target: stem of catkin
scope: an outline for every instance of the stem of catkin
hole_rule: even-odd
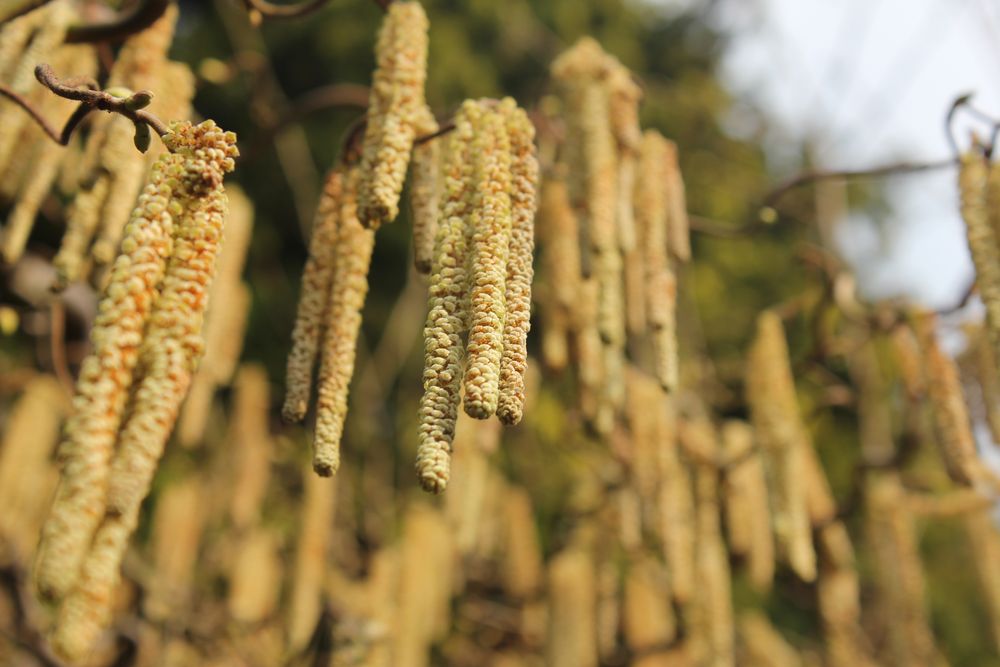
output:
[[[385,16],[376,45],[376,69],[374,73],[362,154],[358,190],[358,216],[365,226],[375,228],[396,218],[402,189],[416,132],[424,109],[424,87],[426,76],[428,41],[428,18],[419,2],[400,1],[391,3]]]
[[[303,271],[297,313],[292,335],[292,347],[288,355],[286,375],[286,394],[282,412],[283,418],[289,422],[299,422],[306,416],[312,388],[312,377],[320,342],[323,335],[336,258],[336,243],[339,230],[344,184],[344,173],[337,167],[327,175],[314,219],[309,248],[309,255]]]
[[[455,118],[456,129],[450,136],[446,170],[443,176],[445,189],[440,222],[435,243],[435,256],[429,291],[429,310],[424,330],[425,362],[423,377],[423,393],[419,410],[420,436],[416,465],[418,476],[424,490],[441,493],[448,484],[451,451],[460,397],[464,352],[461,333],[468,325],[468,268],[467,264],[469,227],[466,221],[474,205],[474,156],[472,152],[472,137],[482,111],[477,102],[466,101]]]
[[[314,442],[313,468],[320,476],[330,476],[338,470],[340,458],[340,447],[347,411],[349,385],[354,369],[355,355],[364,305],[368,290],[368,275],[374,244],[374,230],[363,227],[357,216],[356,190],[359,176],[357,170],[350,170],[346,178],[335,250],[334,271],[327,310],[321,364],[318,381],[317,418]]]

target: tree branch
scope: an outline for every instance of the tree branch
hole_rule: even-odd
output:
[[[163,15],[172,0],[139,0],[137,3],[111,20],[97,23],[72,26],[67,32],[64,42],[69,43],[82,43],[118,41],[147,28]]]
[[[243,0],[248,9],[256,12],[263,18],[272,18],[281,19],[302,17],[319,10],[327,4],[328,0],[307,0],[294,4],[285,5],[272,3],[267,0]]]
[[[51,0],[0,0],[0,24],[5,23],[31,11],[40,7]]]

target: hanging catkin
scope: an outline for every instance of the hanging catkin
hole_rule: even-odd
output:
[[[338,470],[340,457],[339,449],[347,411],[349,385],[354,370],[355,354],[362,316],[362,312],[368,289],[368,273],[374,245],[374,230],[363,227],[357,216],[357,187],[358,171],[352,169],[346,176],[335,250],[334,273],[325,318],[325,331],[322,345],[321,364],[318,379],[317,419],[314,441],[313,469],[321,476],[330,476]]]
[[[787,641],[761,612],[751,611],[743,613],[739,620],[739,634],[742,646],[741,664],[745,664],[749,667],[802,667],[803,662],[797,651]]]
[[[1000,203],[1000,171],[990,169],[987,159],[983,156],[979,147],[975,146],[972,150],[962,155],[959,168],[958,181],[961,203],[961,214],[965,224],[968,244],[976,270],[976,280],[980,295],[986,308],[986,317],[990,338],[996,358],[1000,358],[1000,246],[997,235],[1000,230],[1000,216],[994,210]]]
[[[288,605],[288,646],[291,651],[297,651],[304,647],[312,636],[321,613],[324,575],[335,506],[335,486],[328,480],[324,480],[315,475],[307,474],[304,479],[305,495],[301,527],[298,533],[293,580]]]
[[[897,474],[890,472],[871,474],[866,483],[866,524],[868,544],[873,556],[878,587],[887,621],[888,645],[893,664],[924,667],[938,664],[926,607],[926,588],[914,522],[905,500],[905,492]]]
[[[976,512],[967,513],[962,519],[968,542],[968,551],[974,563],[979,586],[990,624],[990,631],[994,646],[1000,650],[1000,570],[996,567],[1000,559],[1000,535],[990,510],[984,509]]]
[[[58,475],[49,458],[59,441],[61,422],[69,407],[64,391],[53,376],[39,375],[28,382],[23,393],[5,417],[2,442],[0,446],[0,507],[5,508],[0,514],[0,541],[13,546],[21,562],[28,563],[38,537],[38,529],[43,521],[49,500],[58,480]]]
[[[642,90],[636,83],[627,69],[615,60],[611,59],[607,80],[610,96],[609,108],[612,131],[616,142],[618,160],[616,217],[619,247],[623,254],[629,253],[636,245],[636,234],[634,214],[634,192],[637,164],[642,133],[639,122],[639,105],[642,95]]]
[[[500,362],[499,389],[497,415],[501,422],[510,425],[519,423],[523,415],[525,396],[525,374],[527,367],[527,337],[530,327],[531,285],[533,276],[534,222],[539,168],[534,145],[534,127],[525,112],[509,97],[501,102],[501,111],[506,123],[511,145],[511,231],[505,288],[505,306],[506,314],[503,331],[503,350]]]
[[[477,195],[470,219],[469,329],[467,351],[468,360],[464,380],[464,408],[468,416],[484,420],[495,413],[499,395],[500,362],[503,350],[503,333],[506,317],[505,287],[512,229],[510,187],[512,183],[510,137],[503,116],[492,110],[484,108],[481,122],[472,142],[473,154],[476,158],[475,189]]]
[[[988,470],[979,458],[968,412],[955,362],[941,348],[935,332],[935,318],[927,316],[919,328],[918,334],[923,352],[928,395],[936,431],[936,440],[949,477],[958,484],[970,486],[989,477]]]
[[[275,613],[278,606],[282,580],[281,538],[278,529],[257,526],[241,540],[229,576],[227,607],[232,618],[239,623],[257,624]]]
[[[772,584],[775,566],[774,541],[770,523],[770,514],[765,474],[760,454],[754,451],[755,443],[752,429],[745,422],[729,421],[723,425],[722,435],[726,465],[725,470],[724,497],[726,521],[730,552],[745,557],[750,583],[759,591],[768,591]]]
[[[327,175],[314,219],[309,247],[309,255],[302,274],[300,295],[292,337],[292,348],[288,355],[286,375],[286,394],[282,412],[283,418],[289,422],[299,422],[304,418],[308,408],[312,387],[312,377],[320,342],[324,329],[324,321],[335,267],[336,247],[343,196],[344,174],[340,168],[336,168]]]
[[[635,658],[631,664],[637,667],[654,667],[664,664],[670,643],[676,639],[677,621],[671,604],[666,574],[662,565],[648,556],[640,556],[630,564],[624,588],[623,632],[626,645]]]
[[[691,639],[698,664],[722,667],[733,664],[733,643],[734,635],[730,568],[721,532],[718,498],[719,473],[712,464],[695,464],[696,526],[696,549],[695,582],[697,593],[694,597],[691,628]],[[689,422],[684,435],[699,442],[698,450],[703,449],[713,454],[712,459],[718,460],[718,444],[711,424],[704,418]]]
[[[80,566],[81,553],[63,549],[62,562],[50,560],[47,567],[75,566],[71,573],[46,578],[50,583],[75,585],[61,603],[52,644],[60,654],[71,660],[85,654],[110,618],[112,597],[119,578],[119,570],[129,538],[138,521],[138,513],[201,351],[200,329],[224,224],[225,196],[222,183],[223,175],[234,168],[235,134],[222,132],[212,121],[193,126],[189,123],[174,123],[164,139],[171,151],[158,162],[145,203],[136,210],[104,300],[114,305],[114,297],[137,283],[114,279],[119,274],[128,275],[130,256],[144,249],[146,255],[153,254],[148,246],[139,246],[136,227],[154,228],[150,219],[174,218],[173,246],[159,293],[139,292],[128,299],[133,310],[139,300],[153,302],[144,338],[137,331],[119,342],[136,344],[129,352],[139,357],[139,376],[108,476],[105,462],[97,475],[66,467],[64,486],[78,487],[82,475],[94,479],[97,485],[88,509],[95,512],[100,523],[85,559]],[[92,414],[94,400],[85,392],[89,384],[82,384],[77,403]],[[80,457],[83,442],[75,437],[69,444],[70,456]],[[79,521],[80,505],[71,494],[66,504],[77,511],[71,518]],[[70,546],[84,550],[89,544],[87,534]],[[115,438],[112,432],[108,442],[90,443],[110,450]],[[60,527],[53,519],[60,518],[58,501],[49,524]],[[110,371],[105,369],[95,382],[105,382]],[[49,586],[42,590],[64,593],[67,589]],[[105,478],[107,485],[107,512],[103,509]],[[127,310],[119,319],[129,320],[132,314]],[[110,452],[98,451],[104,462]],[[90,362],[99,365],[100,356]]]
[[[76,580],[80,565],[103,513],[108,466],[131,385],[144,329],[166,267],[166,259],[172,253],[174,220],[170,209],[175,196],[171,183],[178,173],[183,173],[183,157],[169,153],[158,160],[128,227],[120,258],[115,262],[91,332],[92,351],[82,364],[76,387],[74,413],[67,424],[59,453],[63,479],[49,518],[44,527],[36,570],[37,586],[44,598],[59,599],[65,595]]]
[[[756,336],[750,350],[746,372],[746,395],[767,475],[774,533],[783,558],[803,581],[813,581],[816,572],[815,556],[808,516],[806,490],[802,476],[803,447],[811,445],[800,415],[784,331],[780,318],[775,312],[765,311],[758,317]]]
[[[551,558],[548,571],[549,622],[545,664],[551,667],[596,667],[598,660],[595,632],[597,624],[596,615],[595,567],[591,556],[581,547],[571,547]]]
[[[505,593],[512,598],[524,600],[537,593],[541,587],[543,571],[542,554],[530,496],[525,488],[511,487],[506,490],[502,504],[503,518],[503,556],[501,560],[501,576]]]
[[[434,139],[415,144],[413,149],[410,191],[411,212],[412,216],[414,264],[417,271],[423,274],[430,274],[433,261],[434,241],[438,224],[440,190],[441,186],[439,175],[440,143]],[[439,127],[430,110],[425,108],[421,115],[418,131],[421,136],[427,136],[437,132]]]
[[[691,256],[689,224],[686,201],[685,187],[678,160],[677,147],[675,143],[667,140],[666,184],[668,201],[668,233],[667,238],[670,251],[674,258],[680,262],[687,262]]]
[[[668,194],[664,184],[668,177],[669,142],[657,132],[650,130],[643,134],[640,149],[639,175],[636,187],[636,221],[645,269],[645,320],[651,331],[656,375],[665,389],[673,391],[678,381],[678,366],[676,336],[676,278],[670,266],[667,248],[669,210]]]
[[[435,256],[429,291],[429,310],[424,330],[425,358],[423,389],[419,413],[420,425],[416,468],[422,487],[429,492],[440,493],[447,487],[450,465],[449,461],[458,409],[465,352],[461,335],[468,324],[468,269],[466,265],[469,241],[466,220],[475,203],[472,137],[482,111],[477,102],[466,101],[455,118],[456,129],[450,136],[446,170],[443,175],[445,188],[440,223],[435,244]]]
[[[269,431],[270,387],[265,369],[258,364],[245,364],[240,367],[234,382],[234,401],[229,423],[229,431],[226,436],[229,459],[226,467],[233,472],[229,487],[229,518],[234,529],[241,533],[258,522],[271,475],[271,459],[274,448]]]
[[[399,201],[415,136],[424,110],[424,85],[426,77],[428,38],[428,20],[420,2],[401,1],[390,4],[380,30],[376,47],[376,69],[373,76],[363,148],[358,189],[358,216],[365,226],[374,228],[397,218]]]

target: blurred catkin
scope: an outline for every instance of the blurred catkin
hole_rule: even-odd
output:
[[[29,562],[36,543],[39,530],[58,479],[57,471],[49,462],[59,438],[62,420],[69,407],[64,391],[54,377],[40,374],[27,383],[23,393],[5,417],[2,442],[0,446],[0,507],[4,508],[0,515],[0,537],[15,549],[22,562]]]
[[[187,612],[193,599],[195,572],[204,526],[205,480],[199,475],[191,475],[165,489],[158,498],[152,522],[152,559],[156,574],[143,601],[143,612],[152,619],[165,620]]]
[[[274,613],[277,608],[281,588],[283,564],[280,555],[281,541],[277,530],[263,527],[257,527],[240,541],[230,578],[227,606],[232,618],[238,622],[250,624],[259,623]]]
[[[338,470],[340,456],[339,451],[347,410],[349,385],[354,369],[355,355],[364,305],[368,290],[368,273],[374,245],[374,231],[363,226],[357,216],[357,170],[352,170],[346,175],[335,249],[334,272],[326,314],[318,381],[317,418],[314,442],[313,469],[322,476],[330,476]]]
[[[741,642],[743,664],[753,667],[802,667],[803,662],[797,651],[774,627],[768,618],[760,612],[750,611],[742,614],[739,619],[739,635]]]
[[[321,613],[323,601],[323,584],[335,506],[335,485],[315,475],[307,474],[304,479],[305,495],[303,512],[296,550],[293,579],[288,605],[287,641],[290,651],[302,650],[312,636]]]
[[[500,104],[510,138],[511,152],[511,232],[505,289],[505,306],[506,314],[503,331],[503,350],[500,362],[497,416],[503,423],[511,425],[519,423],[523,415],[525,398],[525,374],[527,366],[527,338],[530,327],[531,287],[533,277],[534,225],[539,168],[534,145],[534,127],[527,115],[512,99],[507,98]]]
[[[310,400],[313,374],[320,342],[324,334],[325,319],[336,261],[336,250],[340,216],[343,203],[344,173],[339,167],[327,174],[318,207],[314,218],[309,247],[309,255],[302,274],[301,289],[292,337],[292,346],[288,356],[286,376],[286,394],[281,416],[288,422],[299,422],[305,417]]]
[[[505,592],[514,599],[526,599],[539,591],[542,581],[542,554],[531,499],[526,489],[511,487],[506,491],[502,504],[504,531],[504,543],[502,564],[502,579]]]
[[[258,364],[244,364],[238,370],[234,384],[234,399],[227,438],[231,461],[226,465],[232,472],[229,506],[229,516],[234,528],[241,532],[253,526],[259,519],[271,474],[273,445],[269,431],[270,390],[266,370]]]
[[[996,566],[1000,559],[1000,538],[994,518],[988,509],[966,513],[962,519],[968,542],[968,552],[974,561],[976,574],[990,626],[990,631],[994,646],[1000,649],[1000,569]]]
[[[979,457],[967,407],[955,361],[942,350],[935,331],[935,318],[927,315],[917,331],[923,353],[924,368],[927,379],[928,397],[935,426],[937,444],[949,476],[955,483],[970,486],[987,477],[988,471]]]
[[[415,145],[413,149],[410,191],[410,197],[413,231],[413,242],[414,264],[417,271],[423,274],[429,274],[432,268],[435,237],[438,225],[439,207],[441,184],[439,175],[440,165],[440,142],[436,140],[428,140]],[[439,127],[430,110],[425,108],[421,115],[418,131],[421,136],[430,135],[438,131]]]
[[[664,657],[671,642],[675,640],[677,632],[677,621],[671,604],[666,574],[662,565],[651,557],[643,556],[630,563],[624,589],[623,632],[626,645],[635,657],[631,664],[635,667],[658,667],[664,664]]]
[[[456,130],[450,135],[440,223],[435,244],[435,258],[429,289],[429,310],[424,330],[425,364],[423,375],[423,393],[419,410],[420,428],[416,467],[421,486],[428,491],[440,494],[447,486],[450,467],[449,459],[453,440],[460,396],[465,351],[462,342],[462,333],[468,325],[468,269],[467,264],[469,231],[466,220],[474,205],[475,194],[473,189],[474,161],[471,142],[481,111],[476,101],[466,101],[455,118]]]
[[[773,581],[775,566],[775,548],[771,527],[766,478],[760,454],[754,450],[756,446],[752,429],[747,423],[733,420],[723,424],[722,435],[726,465],[725,469],[724,492],[726,523],[730,552],[745,557],[750,583],[759,591],[769,591]]]
[[[972,150],[962,155],[958,175],[958,183],[961,200],[961,214],[965,224],[968,244],[975,268],[979,293],[986,308],[986,317],[990,338],[996,358],[1000,358],[1000,243],[997,235],[1000,231],[1000,215],[995,211],[1000,204],[1000,170],[990,167],[988,160],[982,154],[979,146],[974,146]]]
[[[547,585],[549,600],[549,622],[545,664],[551,667],[596,667],[598,659],[595,635],[597,625],[596,612],[595,569],[592,558],[583,548],[574,546],[555,555],[548,565]]]
[[[364,226],[374,228],[395,219],[398,213],[400,197],[414,140],[424,109],[424,85],[426,77],[428,40],[428,20],[420,2],[401,1],[390,3],[380,31],[376,47],[376,68],[371,89],[360,169],[361,175],[358,187],[358,216]]]
[[[799,577],[806,581],[815,580],[816,568],[807,505],[807,493],[802,474],[803,448],[811,444],[800,415],[783,326],[780,318],[775,312],[765,311],[758,317],[756,336],[750,350],[746,372],[746,397],[767,474],[774,533],[782,556]]]

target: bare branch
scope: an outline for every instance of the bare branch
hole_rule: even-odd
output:
[[[139,0],[136,4],[109,21],[91,24],[71,26],[66,35],[65,43],[82,43],[119,41],[150,26],[163,15],[172,0]]]
[[[281,19],[302,17],[317,11],[325,6],[329,0],[304,0],[298,3],[286,5],[273,3],[266,0],[244,0],[244,4],[251,10],[256,12],[263,18],[272,18]]]

